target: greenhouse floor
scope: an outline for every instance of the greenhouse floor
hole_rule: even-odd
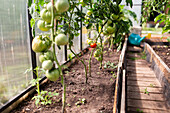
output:
[[[150,67],[150,65],[145,59],[146,57],[144,53],[141,52],[143,51],[141,48],[133,46],[129,46],[127,52],[127,68],[128,72],[127,73],[127,110],[129,113],[134,112],[139,112],[158,113],[169,113],[170,111],[166,106],[165,99],[163,93],[163,91],[161,85],[157,79],[154,73]]]

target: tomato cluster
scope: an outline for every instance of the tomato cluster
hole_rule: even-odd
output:
[[[32,50],[35,52],[41,53],[39,57],[39,61],[42,63],[42,67],[45,71],[46,69],[46,76],[49,80],[54,81],[56,81],[60,76],[60,72],[59,70],[55,68],[54,61],[54,54],[53,52],[49,50],[54,40],[50,40],[50,38],[46,35],[39,35],[34,38],[32,42]],[[37,27],[42,31],[48,31],[51,29],[50,24],[51,26],[52,13],[51,8],[52,10],[52,4],[50,1],[49,3],[44,5],[44,8],[40,11],[40,15],[41,19],[37,21]],[[60,17],[59,15],[64,12],[68,10],[69,8],[69,4],[68,0],[57,0],[54,4],[53,10],[54,10],[55,19],[59,19]],[[69,40],[68,41],[68,37],[63,33],[57,33],[55,37],[55,41],[56,45],[60,46],[65,45],[67,45]]]

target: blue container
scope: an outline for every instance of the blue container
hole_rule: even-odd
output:
[[[145,37],[146,36],[142,37],[141,37],[137,34],[132,33],[128,38],[129,43],[135,45],[139,46],[141,42]]]

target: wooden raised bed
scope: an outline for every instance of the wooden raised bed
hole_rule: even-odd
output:
[[[146,54],[146,60],[151,63],[151,66],[155,73],[157,78],[161,84],[163,88],[163,92],[164,92],[168,107],[169,105],[170,107],[170,69],[162,60],[155,52],[149,44],[145,43],[144,45],[144,49]]]

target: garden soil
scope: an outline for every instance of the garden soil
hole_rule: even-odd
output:
[[[152,47],[158,56],[164,61],[166,65],[170,68],[170,46],[162,45],[156,45],[152,46]]]
[[[100,64],[94,57],[92,57],[91,68],[91,77],[89,77],[87,85],[85,82],[85,73],[84,68],[81,62],[77,60],[74,64],[69,67],[68,69],[64,70],[65,81],[67,86],[66,91],[66,113],[112,113],[113,109],[114,93],[115,84],[116,80],[116,74],[117,68],[113,69],[110,68],[102,69],[99,68]],[[21,103],[19,104],[17,108],[11,111],[11,113],[61,113],[62,103],[62,86],[59,80],[55,82],[53,82],[49,81],[41,86],[42,91],[43,90],[59,92],[59,96],[53,97],[52,100],[52,104],[48,105],[41,105],[37,107],[35,104],[35,100],[31,100],[33,96],[38,95],[35,93],[33,94],[28,98]],[[117,65],[120,53],[120,51],[116,53],[116,50],[109,50],[105,49],[104,52],[104,64],[109,61]],[[89,51],[80,58],[84,60],[85,60],[86,65],[88,65],[88,60],[90,56],[91,49],[89,49]],[[80,101],[83,100],[83,102]]]

